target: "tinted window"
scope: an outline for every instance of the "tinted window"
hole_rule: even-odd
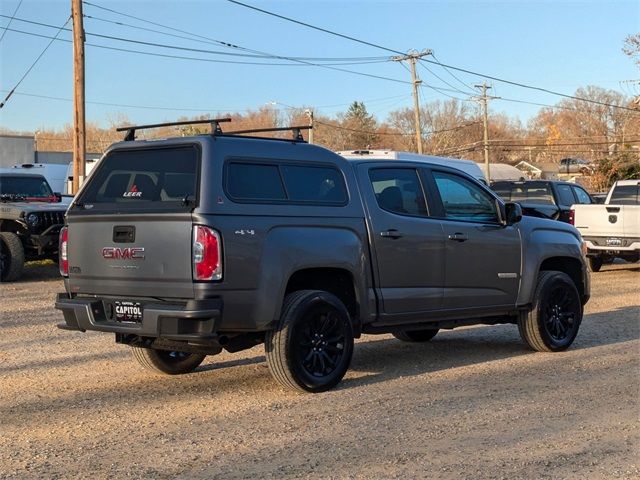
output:
[[[514,184],[501,184],[493,187],[495,192],[506,201],[525,203],[544,204],[552,205],[555,204],[550,188],[546,184],[532,183],[518,183]]]
[[[478,186],[464,178],[451,174],[434,171],[433,173],[443,204],[447,218],[478,222],[497,222],[498,220],[496,205],[494,198]]]
[[[576,195],[579,204],[589,204],[593,203],[590,196],[589,195],[586,191],[579,187],[573,187],[575,195]]]
[[[117,150],[110,153],[103,159],[98,168],[89,178],[87,187],[79,199],[80,204],[118,204],[118,208],[123,207],[152,206],[159,204],[164,206],[175,205],[183,205],[183,201],[188,195],[195,201],[199,150],[194,146],[132,150]]]
[[[228,192],[232,197],[241,199],[262,200],[287,200],[279,171],[278,166],[274,165],[239,163],[230,163],[227,175],[227,180]]]
[[[370,171],[370,178],[378,204],[383,209],[398,214],[423,216],[427,215],[426,203],[424,194],[417,173],[416,169],[374,169]]]
[[[640,185],[622,185],[614,188],[609,204],[636,205],[640,204]]]
[[[342,204],[346,202],[347,196],[343,179],[340,172],[332,168],[286,165],[280,167],[286,187],[288,198],[293,201],[305,201],[323,203],[335,203]]]
[[[333,205],[344,205],[347,201],[346,187],[341,172],[332,167],[298,165],[230,162],[227,171],[227,189],[230,196],[239,200],[272,201],[296,203],[309,203]]]
[[[557,187],[560,205],[569,206],[573,205],[575,203],[575,199],[570,185],[558,184]]]
[[[44,178],[39,176],[15,176],[7,175],[0,177],[0,195],[16,195],[34,198],[41,198],[53,196],[53,192]]]

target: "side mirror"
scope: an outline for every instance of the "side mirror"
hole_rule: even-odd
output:
[[[523,215],[521,206],[517,203],[511,202],[507,202],[505,205],[505,217],[506,225],[512,225],[521,221]]]
[[[54,198],[54,202],[59,203],[62,201],[62,194],[59,192],[54,192],[53,194]]]

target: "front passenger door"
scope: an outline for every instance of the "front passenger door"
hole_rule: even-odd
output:
[[[445,251],[445,285],[443,305],[445,309],[480,309],[485,307],[506,306],[515,306],[520,283],[521,245],[519,230],[516,226],[505,226],[501,224],[495,197],[474,181],[456,173],[432,169],[432,179],[440,200],[438,216],[442,219],[446,246]]]

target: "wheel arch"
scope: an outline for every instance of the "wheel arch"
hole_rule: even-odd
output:
[[[567,274],[573,281],[577,289],[583,304],[586,303],[585,297],[587,290],[585,279],[584,263],[577,259],[572,257],[550,257],[541,262],[538,270],[538,274],[544,271],[558,271]]]

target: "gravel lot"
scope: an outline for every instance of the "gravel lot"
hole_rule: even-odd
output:
[[[640,265],[616,264],[592,276],[592,295],[579,336],[570,351],[556,354],[531,353],[522,345],[515,326],[478,327],[442,332],[429,344],[404,344],[389,336],[366,336],[357,342],[352,368],[337,390],[318,395],[300,395],[283,390],[270,378],[261,347],[238,353],[209,357],[196,373],[179,377],[154,376],[136,365],[126,347],[115,344],[111,334],[65,332],[54,327],[63,318],[53,307],[54,293],[64,289],[53,266],[31,267],[22,282],[0,285],[0,478],[300,478],[602,479],[606,478],[640,479]]]

